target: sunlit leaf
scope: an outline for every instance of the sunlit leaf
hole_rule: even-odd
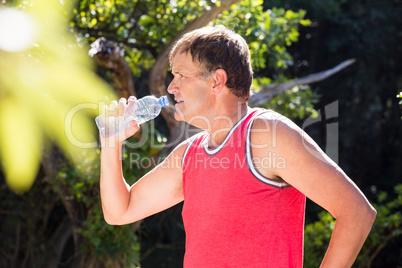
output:
[[[311,25],[311,21],[307,19],[303,19],[299,21],[302,26],[310,26]]]
[[[2,100],[1,109],[1,151],[0,155],[8,184],[14,190],[20,192],[28,190],[32,184],[39,165],[43,139],[48,142],[55,142],[69,159],[78,164],[84,158],[82,152],[87,150],[86,157],[95,152],[97,135],[93,119],[98,113],[99,104],[104,105],[106,101],[116,97],[111,88],[96,75],[93,70],[93,59],[88,56],[88,47],[82,47],[77,45],[74,37],[68,29],[68,21],[66,15],[71,6],[56,1],[44,0],[36,0],[34,4],[25,8],[23,14],[28,14],[33,20],[38,33],[34,42],[27,50],[16,53],[7,52],[0,50],[0,69],[0,90],[6,98]],[[86,12],[81,11],[81,16],[86,16]],[[93,18],[91,23],[96,24],[97,20]]]
[[[18,193],[24,192],[30,189],[32,185],[39,167],[41,156],[42,139],[38,127],[32,114],[24,105],[12,98],[5,98],[0,101],[0,156],[2,160],[3,168],[6,176],[6,180],[10,188],[14,191]]]

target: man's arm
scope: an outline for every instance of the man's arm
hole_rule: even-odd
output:
[[[253,155],[262,157],[270,151],[275,152],[277,156],[285,159],[285,167],[276,167],[272,170],[261,170],[263,174],[278,176],[303,193],[310,199],[331,213],[336,221],[328,249],[322,263],[321,267],[351,267],[370,231],[375,218],[376,212],[363,194],[353,182],[319,147],[308,135],[288,119],[281,120],[257,119],[255,124],[258,129],[269,128],[269,133],[257,132],[252,134],[253,144],[259,144],[268,143],[268,148],[253,150]]]
[[[102,206],[104,217],[107,223],[117,225],[128,224],[139,220],[168,208],[178,203],[183,200],[181,159],[186,146],[186,142],[180,145],[159,165],[131,186],[127,184],[124,178],[122,169],[121,150],[123,141],[139,130],[139,126],[133,121],[130,128],[109,138],[101,138],[101,163],[100,190]],[[109,112],[108,116],[116,115],[116,110],[120,114],[124,113],[125,101],[123,98],[118,106],[114,105],[112,112]]]
[[[101,155],[101,173],[100,186],[103,211],[105,220],[110,224],[119,225],[131,223],[164,210],[182,201],[183,197],[182,183],[181,158],[185,148],[185,144],[181,144],[160,164],[130,187],[125,182],[122,172],[122,167],[120,153],[118,149],[103,148]]]

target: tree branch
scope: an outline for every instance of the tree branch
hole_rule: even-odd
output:
[[[53,267],[57,267],[59,261],[69,237],[72,235],[73,229],[73,225],[67,215],[64,218],[55,231],[50,239],[47,244],[47,254],[46,267],[52,268]]]
[[[391,230],[391,232],[382,240],[371,254],[368,261],[364,264],[359,267],[363,268],[364,267],[371,268],[372,264],[375,259],[383,249],[392,239],[396,237],[395,233],[394,235],[395,230]]]
[[[124,49],[120,48],[116,42],[110,41],[103,37],[101,37],[91,44],[91,48],[89,52],[89,56],[94,56],[100,66],[107,69],[113,70],[114,84],[115,89],[119,96],[128,99],[129,96],[135,96],[134,84],[131,69],[127,62],[125,61],[124,56]]]
[[[256,106],[260,105],[286,90],[291,88],[297,85],[305,85],[310,84],[321,81],[331,76],[352,64],[357,60],[353,59],[349,59],[345,61],[330,69],[317,73],[306,76],[299,79],[294,80],[280,84],[272,84],[264,86],[261,91],[252,95],[249,101],[249,106]]]
[[[138,7],[139,7],[140,3],[140,0],[137,0],[137,1],[134,6],[131,13],[126,22],[127,23],[131,23],[129,22],[133,19]],[[138,22],[138,18],[133,25],[128,29],[128,32],[126,40],[128,40],[130,35],[134,28],[135,29],[136,29]]]
[[[69,224],[72,229],[72,235],[74,243],[74,251],[77,252],[81,244],[82,237],[77,230],[85,219],[87,214],[85,206],[74,198],[68,198],[72,196],[71,189],[67,186],[60,183],[56,183],[55,191],[59,197],[65,208],[67,212],[70,224]],[[54,177],[57,172],[66,161],[63,155],[57,147],[52,147],[44,154],[42,162],[43,169],[47,177]],[[74,260],[79,262],[82,255],[79,255],[80,256]],[[73,266],[74,268],[79,266]]]
[[[12,260],[14,264],[17,263],[18,257],[19,252],[20,254],[20,250],[21,234],[21,225],[18,221],[16,228],[15,245],[15,247],[13,255]]]

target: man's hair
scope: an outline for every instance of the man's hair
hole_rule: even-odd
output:
[[[174,57],[178,54],[191,52],[190,53],[194,62],[198,61],[204,70],[200,74],[202,78],[209,78],[212,73],[218,69],[222,69],[226,71],[227,75],[227,80],[226,85],[235,96],[247,99],[250,97],[250,88],[252,83],[253,75],[250,59],[250,53],[246,41],[238,34],[221,25],[213,27],[204,27],[185,34],[175,45],[172,49],[169,56],[170,65],[172,66]]]

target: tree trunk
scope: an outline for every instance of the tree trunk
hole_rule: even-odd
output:
[[[124,50],[117,43],[113,41],[108,41],[105,37],[101,37],[91,44],[91,48],[89,52],[90,56],[94,56],[100,66],[107,69],[111,69],[113,73],[114,82],[114,86],[115,90],[119,96],[128,99],[129,96],[136,96],[135,92],[134,85],[131,68],[125,60],[124,57]]]

